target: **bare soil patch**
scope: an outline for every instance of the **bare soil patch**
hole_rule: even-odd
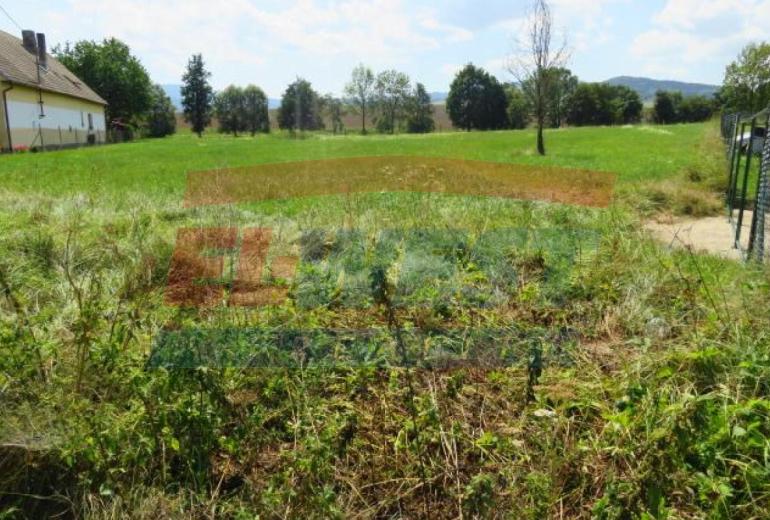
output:
[[[670,218],[647,222],[643,226],[656,239],[673,247],[690,248],[694,251],[707,253],[729,259],[739,260],[743,257],[740,250],[734,247],[735,235],[734,228],[725,215],[718,216],[699,218]],[[744,216],[743,228],[741,240],[743,247],[747,245],[752,214],[748,210]]]

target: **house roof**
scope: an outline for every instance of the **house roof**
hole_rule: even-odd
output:
[[[9,82],[41,89],[52,92],[70,96],[105,105],[106,101],[97,94],[52,56],[48,55],[47,68],[40,71],[40,82],[38,82],[37,60],[35,54],[29,52],[22,44],[22,40],[6,32],[0,31],[0,77]]]

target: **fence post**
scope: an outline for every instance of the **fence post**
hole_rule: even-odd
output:
[[[750,246],[749,254],[754,256],[757,261],[761,262],[764,260],[765,248],[766,219],[770,208],[770,112],[767,118],[765,129],[765,137],[761,160],[756,202],[755,206],[752,230],[752,238]]]
[[[742,228],[746,206],[746,202],[748,187],[748,182],[750,174],[751,161],[753,154],[753,145],[755,137],[754,135],[756,127],[757,118],[756,116],[752,118],[750,128],[750,135],[747,147],[746,156],[746,162],[745,166],[741,192],[741,206],[739,212],[738,220],[736,228],[735,243],[735,248],[740,248],[740,240],[742,232]]]
[[[730,139],[727,155],[728,157],[728,181],[726,195],[726,205],[729,209],[731,206],[731,195],[733,171],[733,165],[735,160],[736,146],[736,142],[738,138],[739,116],[735,114],[729,116],[729,134],[725,133],[725,139]],[[729,218],[733,218],[731,214]]]
[[[734,141],[737,141],[737,147],[734,142],[733,157],[731,158],[730,171],[730,176],[728,190],[728,208],[730,216],[732,222],[738,177],[740,169],[740,161],[743,145],[743,138],[745,131],[745,123],[741,123],[739,119],[736,122],[736,128],[740,134],[736,136]]]

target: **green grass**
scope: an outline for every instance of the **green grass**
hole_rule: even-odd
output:
[[[281,135],[236,138],[208,133],[202,140],[188,133],[160,140],[148,140],[114,146],[5,157],[0,162],[0,187],[17,192],[35,192],[53,195],[79,192],[101,197],[120,197],[131,192],[140,192],[146,196],[181,199],[186,172],[267,163],[342,157],[393,155],[431,156],[534,165],[547,165],[618,173],[620,184],[670,178],[695,161],[699,145],[708,124],[660,127],[650,126],[603,128],[581,128],[547,131],[546,136],[549,153],[544,159],[534,153],[534,133],[530,131],[456,133],[386,136],[349,136],[309,135],[303,140]]]
[[[649,239],[640,228],[641,213],[677,209],[690,214],[711,211],[697,199],[724,184],[724,151],[710,124],[664,127],[570,129],[547,132],[548,157],[534,156],[532,131],[383,137],[276,136],[249,138],[176,136],[168,139],[61,152],[0,157],[0,518],[64,516],[91,518],[344,518],[427,517],[602,518],[762,518],[770,507],[770,427],[770,332],[768,272],[759,267],[668,248]],[[618,174],[618,199],[606,209],[487,197],[449,196],[436,193],[355,193],[214,207],[183,208],[186,172],[263,163],[367,155],[422,155],[599,170]],[[269,227],[274,231],[269,261],[279,254],[303,256],[294,279],[270,281],[287,288],[288,297],[278,305],[255,308],[178,308],[163,299],[177,231],[182,227]],[[220,357],[231,352],[239,362],[200,365],[184,351],[192,345]],[[221,281],[232,282],[237,250],[208,249],[225,257]],[[474,353],[503,366],[446,367],[440,362],[476,360]],[[403,370],[403,357],[440,364],[440,370]],[[314,341],[279,344],[277,339],[304,329]],[[330,368],[312,365],[319,354],[341,362]],[[561,233],[587,237],[578,250]],[[186,369],[156,367],[176,358]],[[161,340],[172,350],[150,357]]]

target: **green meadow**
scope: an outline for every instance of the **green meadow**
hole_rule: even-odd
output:
[[[532,131],[442,133],[419,136],[298,135],[174,137],[59,152],[22,154],[0,157],[0,518],[298,518],[762,518],[770,507],[770,385],[770,287],[766,268],[657,244],[642,228],[648,217],[719,215],[726,181],[725,153],[713,123],[688,125],[566,129],[546,132],[547,157],[536,156]],[[400,192],[353,193],[198,207],[184,206],[187,173],[268,164],[357,157],[391,156],[461,159],[535,167],[615,173],[614,199],[606,208],[487,196]],[[179,229],[218,231],[182,249]],[[205,305],[168,298],[175,286],[191,300],[206,292]],[[185,275],[203,272],[199,285],[184,286]],[[301,177],[286,168],[286,184]],[[250,246],[256,260],[244,262]],[[251,305],[235,304],[245,294]]]
[[[186,172],[262,164],[334,158],[400,155],[454,158],[531,165],[555,166],[618,173],[621,184],[670,178],[695,161],[707,124],[660,126],[646,126],[566,129],[549,132],[548,141],[550,152],[545,158],[538,157],[531,146],[535,134],[531,131],[459,132],[419,135],[373,136],[312,134],[296,138],[283,134],[236,138],[214,134],[201,139],[189,133],[158,140],[146,140],[115,146],[75,150],[52,154],[31,154],[6,157],[0,164],[0,186],[13,191],[58,195],[77,193],[122,197],[129,192],[138,192],[151,197],[182,196]]]

